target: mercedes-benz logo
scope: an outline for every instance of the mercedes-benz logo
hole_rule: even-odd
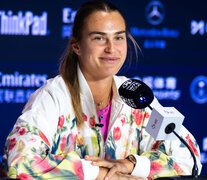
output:
[[[146,15],[146,17],[149,23],[153,25],[157,25],[161,24],[164,19],[165,15],[165,10],[163,5],[160,1],[154,0],[155,1],[151,1],[146,7],[146,11],[145,9]]]

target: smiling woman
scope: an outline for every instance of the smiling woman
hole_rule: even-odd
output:
[[[126,58],[127,45],[126,44],[126,28],[124,20],[121,15],[117,12],[109,12],[111,13],[105,12],[97,11],[88,16],[86,23],[85,21],[84,31],[82,32],[82,36],[81,40],[77,42],[72,45],[74,51],[78,56],[80,68],[86,79],[89,83],[89,86],[91,81],[97,81],[96,84],[101,80],[102,86],[108,87],[108,83],[112,80],[112,76],[116,74],[119,70],[124,62]],[[101,87],[101,89],[106,89],[103,87]],[[106,83],[103,83],[103,79]]]
[[[116,75],[125,61],[127,54],[127,38],[131,39],[136,46],[135,42],[127,30],[125,21],[120,11],[109,2],[101,0],[96,0],[87,2],[81,6],[76,15],[74,22],[72,35],[67,48],[60,65],[60,75],[48,80],[46,84],[33,93],[24,108],[22,114],[16,122],[12,131],[8,137],[5,146],[5,154],[3,158],[3,166],[9,177],[13,178],[28,179],[50,179],[54,178],[69,179],[148,179],[152,179],[163,176],[172,176],[186,174],[190,174],[192,167],[192,158],[187,149],[178,141],[155,141],[145,130],[148,121],[151,113],[150,108],[144,108],[140,110],[134,109],[126,105],[122,100],[118,93],[118,88],[128,78]],[[192,135],[182,126],[180,133],[190,144],[195,151],[199,170],[201,169],[199,148]],[[159,106],[159,103],[156,98],[152,102],[154,107]]]

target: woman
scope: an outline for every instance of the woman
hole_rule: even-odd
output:
[[[118,94],[117,89],[127,78],[123,77],[119,77],[115,75],[121,68],[126,58],[127,52],[127,39],[130,35],[126,29],[126,23],[120,11],[110,3],[103,1],[93,1],[84,4],[77,13],[74,23],[72,36],[60,66],[60,75],[52,79],[48,80],[46,84],[35,92],[30,98],[7,140],[5,148],[4,162],[9,176],[14,178],[27,179],[37,178],[40,179],[50,178],[81,179],[125,179],[156,178],[162,176],[171,176],[185,174],[191,174],[192,164],[192,157],[186,148],[182,146],[179,140],[175,141],[155,141],[145,130],[146,125],[151,112],[149,108],[139,110],[133,109],[124,104]],[[181,134],[193,149],[198,161],[199,168],[201,168],[199,161],[199,148],[191,134],[182,126]],[[160,105],[155,98],[153,106]]]

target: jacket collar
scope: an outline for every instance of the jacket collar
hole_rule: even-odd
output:
[[[83,95],[84,99],[86,99],[91,103],[93,103],[94,102],[92,93],[91,92],[90,88],[80,68],[78,64],[77,69],[78,79],[80,87],[80,92],[82,97]]]
[[[78,78],[80,86],[80,90],[81,96],[82,96],[87,99],[90,103],[94,103],[93,96],[92,94],[89,86],[80,68],[78,64],[77,70]],[[123,76],[118,76],[114,75],[113,78],[112,90],[113,92],[113,100],[114,100],[118,102],[122,102],[122,101],[118,93],[118,89],[121,84],[126,80],[127,80],[127,78]]]

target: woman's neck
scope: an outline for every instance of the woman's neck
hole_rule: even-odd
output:
[[[102,109],[107,106],[110,100],[112,87],[112,78],[113,77],[97,81],[89,81],[88,83],[92,93],[94,99],[94,103],[96,104],[97,111],[98,110]]]

